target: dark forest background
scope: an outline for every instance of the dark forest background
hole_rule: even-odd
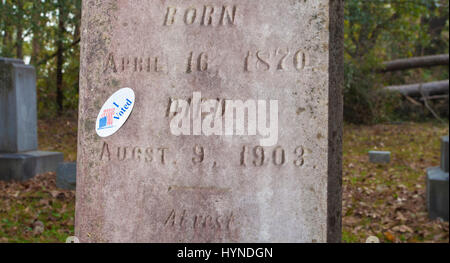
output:
[[[397,84],[417,83],[448,79],[448,66],[410,70],[381,74],[376,72],[382,62],[400,58],[449,53],[449,0],[374,0],[368,1],[346,0],[345,43],[345,118],[347,122],[358,123],[373,123],[406,120],[420,121],[434,118],[427,108],[411,103],[400,95],[385,92],[381,87]],[[76,115],[78,103],[79,55],[81,9],[81,0],[0,0],[0,56],[23,59],[36,67],[38,79],[37,83],[39,112],[39,118],[49,118],[59,115]],[[441,118],[448,118],[448,98],[441,100],[433,101],[432,106]]]

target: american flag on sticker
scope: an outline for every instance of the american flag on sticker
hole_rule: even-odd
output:
[[[109,109],[105,109],[100,117],[99,126],[98,130],[112,128],[113,126],[113,116],[115,112],[115,109],[113,108]]]

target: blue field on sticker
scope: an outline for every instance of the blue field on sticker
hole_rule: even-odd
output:
[[[99,122],[99,129],[105,128],[107,125],[107,118],[106,116],[102,118],[101,118]]]

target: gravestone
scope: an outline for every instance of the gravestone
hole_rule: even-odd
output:
[[[75,190],[76,188],[76,163],[59,163],[56,174],[56,184],[57,188],[63,189],[66,190]]]
[[[343,53],[343,1],[319,0],[260,0],[184,1],[180,0],[158,1],[131,0],[127,1],[104,1],[88,0],[83,2],[77,182],[76,236],[83,242],[337,242],[341,240],[341,176]],[[132,88],[136,95],[134,108],[126,123],[113,135],[103,138],[96,134],[99,111],[111,95],[122,88]]]
[[[36,89],[36,82],[35,69],[31,66],[24,64],[22,60],[4,58],[0,58],[0,180],[16,180],[20,181],[29,179],[40,173],[55,171],[58,163],[63,160],[63,155],[59,153],[38,151],[37,128],[37,112]]]
[[[28,65],[24,65],[21,60],[9,59],[0,58],[0,78],[1,84],[0,110],[1,114],[0,123],[0,152],[22,152],[34,150],[38,148],[37,137],[37,121],[35,79],[35,71],[33,67]]]
[[[371,163],[380,164],[386,164],[390,163],[391,156],[391,152],[387,151],[369,151],[369,160]]]
[[[441,170],[445,172],[445,173],[449,173],[449,136],[443,136],[441,140]]]
[[[450,220],[449,219],[449,157],[449,136],[441,137],[441,163],[440,167],[434,167],[427,169],[427,184],[426,195],[427,207],[430,219],[435,219],[440,218],[446,221]]]

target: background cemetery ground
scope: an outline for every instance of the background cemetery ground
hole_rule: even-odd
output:
[[[344,153],[343,242],[364,242],[369,235],[376,235],[384,242],[449,242],[449,223],[436,220],[432,221],[428,219],[425,204],[425,171],[427,167],[439,165],[440,137],[449,133],[448,125],[435,122],[415,123],[406,122],[401,124],[385,124],[370,126],[362,126],[347,124],[345,128]],[[32,180],[20,183],[10,183],[0,182],[0,242],[64,242],[67,237],[73,235],[75,195],[73,191],[63,191],[56,188],[55,174],[51,173],[38,176]],[[44,150],[55,150],[63,152],[67,161],[76,161],[77,120],[73,117],[61,117],[56,119],[39,120],[39,137],[40,147]],[[387,165],[369,164],[367,152],[372,149],[392,151],[392,162]]]

